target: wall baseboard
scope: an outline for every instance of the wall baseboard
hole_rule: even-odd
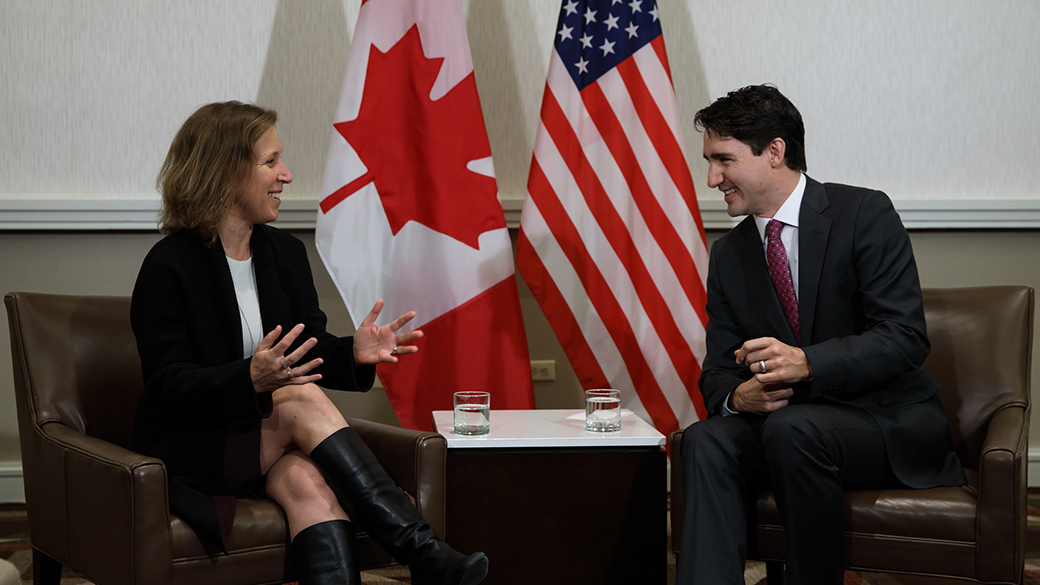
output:
[[[131,198],[0,198],[0,231],[21,230],[53,230],[98,231],[108,230],[155,231],[159,206],[158,196]],[[894,199],[893,203],[906,228],[911,229],[1040,229],[1040,198],[997,199],[975,198],[971,199]],[[280,209],[280,218],[274,225],[284,229],[314,229],[317,215],[318,199],[310,197],[283,200]],[[728,217],[724,202],[718,197],[705,197],[698,200],[705,229],[730,229],[740,220]],[[518,228],[524,199],[504,196],[501,201],[507,225],[511,228]]]
[[[22,469],[21,463],[17,460],[12,462],[0,462],[0,503],[25,503],[25,498]]]

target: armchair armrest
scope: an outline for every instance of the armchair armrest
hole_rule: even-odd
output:
[[[53,550],[42,543],[38,545],[45,553],[73,566],[92,581],[117,584],[134,584],[168,583],[171,563],[171,553],[166,471],[160,460],[138,454],[103,440],[87,436],[60,423],[49,423],[39,427],[40,437],[39,483],[53,482],[28,509],[34,546],[38,537],[61,548]],[[57,507],[37,522],[35,516],[41,506],[53,505]],[[60,542],[53,542],[56,534]]]
[[[977,554],[978,578],[982,581],[1019,582],[1024,561],[1026,526],[1027,453],[1028,443],[1029,408],[1023,403],[1013,403],[995,413],[989,423],[983,444],[979,468],[979,483],[977,529],[977,540],[979,546]],[[1006,526],[1015,526],[1014,530],[1008,531]]]
[[[415,498],[416,506],[438,537],[445,538],[445,491],[446,439],[437,433],[407,429],[360,419],[348,418],[347,422],[367,444],[393,479],[407,492]]]

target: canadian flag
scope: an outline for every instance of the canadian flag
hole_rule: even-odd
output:
[[[408,328],[421,328],[426,336],[418,342],[420,351],[392,364],[382,364],[376,369],[399,419],[406,428],[432,429],[432,410],[451,410],[453,392],[464,390],[490,390],[492,409],[534,409],[528,352],[515,281],[511,243],[497,192],[489,144],[478,97],[462,11],[458,0],[365,0],[362,4],[352,43],[325,171],[315,237],[318,251],[357,325],[380,297],[386,302],[379,321],[385,323],[412,309],[418,313]]]

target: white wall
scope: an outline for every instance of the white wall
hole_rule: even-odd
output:
[[[730,89],[750,83],[773,82],[801,108],[806,121],[809,169],[814,178],[877,186],[898,199],[1040,199],[1040,108],[1035,106],[1040,87],[1039,3],[1032,0],[981,2],[970,0],[863,0],[851,3],[828,0],[659,0],[666,41],[700,198],[715,197],[704,187],[699,138],[689,124],[695,111]],[[154,199],[154,176],[176,127],[201,103],[229,99],[256,101],[279,110],[282,140],[297,178],[286,197],[313,200],[318,196],[333,115],[360,0],[92,0],[5,0],[0,28],[0,202],[21,199]],[[464,0],[467,25],[503,198],[522,199],[560,0]]]

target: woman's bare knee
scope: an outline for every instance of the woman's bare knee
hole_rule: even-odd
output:
[[[322,389],[312,384],[297,386],[287,386],[275,391],[273,395],[274,409],[272,416],[265,420],[263,427],[308,452],[325,438],[337,430],[348,425],[335,404],[327,397]]]
[[[302,385],[286,386],[275,391],[272,396],[275,411],[282,415],[293,415],[298,416],[305,415],[312,417],[318,416],[342,420],[342,416],[338,409],[321,388],[313,384],[306,384]]]
[[[288,385],[280,388],[274,392],[272,396],[276,407],[281,404],[298,405],[308,405],[313,406],[328,400],[321,388],[314,384],[303,384],[301,385]]]

